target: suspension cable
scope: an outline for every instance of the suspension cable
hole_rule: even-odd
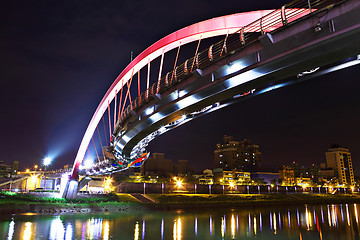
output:
[[[160,83],[162,71],[163,64],[164,58],[164,53],[165,49],[163,49],[162,52],[161,60],[160,65],[159,73],[158,77],[157,88],[156,93],[159,93],[160,87]]]
[[[114,104],[114,123],[113,127],[115,130],[116,124],[116,117],[117,111],[116,113],[117,105],[117,90],[115,90],[115,97],[114,101],[115,99]]]
[[[199,48],[202,36],[201,34],[197,45],[196,51],[194,57],[194,59],[192,63],[191,69],[190,70],[190,74],[192,72],[195,61]]]
[[[109,145],[106,133],[106,129],[105,125],[104,116],[102,116],[102,118],[104,129],[105,138],[107,146],[109,146]]]
[[[109,128],[110,142],[112,142],[112,136],[111,125],[111,121],[110,106],[110,101],[108,101],[108,116],[109,124]]]
[[[220,57],[221,57],[225,49],[225,53],[227,53],[227,51],[226,42],[228,37],[229,31],[228,32],[224,40],[224,42],[221,50]]]
[[[119,105],[118,114],[118,121],[119,121],[121,114],[120,112],[121,108],[122,99],[123,87],[124,87],[122,83],[122,85],[120,93]]]
[[[96,154],[98,161],[99,163],[100,161],[100,159],[98,154],[97,151],[93,138],[92,136],[91,140],[92,139],[93,144]]]
[[[146,93],[146,101],[148,100],[149,90],[150,74],[150,59],[148,59],[147,70],[147,78]]]
[[[100,143],[103,155],[104,155],[103,147],[101,139],[101,136],[99,131],[98,126],[96,127],[98,134]]]
[[[131,76],[130,81],[127,82],[127,91],[123,104],[121,112],[122,113],[120,114],[121,116],[124,110],[128,94],[129,94],[130,90],[131,82],[132,84],[134,70],[133,69]],[[131,102],[130,103],[131,105]]]
[[[181,42],[179,42],[179,46],[177,52],[176,59],[175,60],[174,67],[171,79],[170,83],[171,81],[171,84],[175,73],[175,70],[177,62],[180,49],[181,45]]]
[[[88,146],[89,148],[89,144],[87,147],[87,151],[90,159],[92,159],[92,156],[90,152]]]
[[[140,89],[140,69],[137,73],[138,77],[138,96],[139,98],[141,94]]]
[[[129,93],[128,97],[129,95],[130,106],[132,104],[131,91],[130,92],[131,82],[129,83],[128,81],[127,85],[128,84]],[[133,76],[132,77],[133,79]]]

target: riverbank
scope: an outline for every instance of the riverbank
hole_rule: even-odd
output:
[[[91,197],[67,200],[67,199],[51,197],[44,197],[34,196],[30,194],[19,194],[8,192],[2,192],[0,195],[0,214],[32,213],[46,213],[55,214],[78,213],[101,212],[128,212],[132,210],[138,210],[144,207],[140,204],[128,194],[120,194],[122,195],[111,194],[101,195],[97,197]]]
[[[204,209],[224,207],[250,207],[280,205],[319,204],[331,204],[360,203],[360,196],[357,194],[339,194],[335,195],[329,194],[224,194],[151,194],[144,196],[152,201],[141,202],[129,194],[109,194],[98,197],[84,198],[70,200],[48,197],[37,197],[26,194],[0,193],[0,213],[4,214],[27,213],[46,213],[55,214],[78,213],[101,212],[125,212],[151,210],[199,209]]]
[[[157,202],[152,204],[147,204],[147,206],[151,208],[168,210],[173,209],[203,209],[215,207],[254,207],[261,206],[284,205],[315,204],[332,204],[355,203],[360,203],[360,196],[357,194],[339,194],[335,195],[329,194],[232,194],[228,194],[224,195],[220,194],[152,194],[148,195]]]

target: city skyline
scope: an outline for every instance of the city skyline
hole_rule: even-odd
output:
[[[227,14],[252,10],[278,8],[287,1],[279,1],[241,4],[228,1],[220,6],[213,1],[208,2],[200,1],[192,5],[196,10],[186,8],[187,1],[182,3],[185,13],[176,10],[171,14],[151,6],[156,4],[143,2],[123,5],[114,3],[110,6],[99,6],[94,2],[84,5],[77,3],[58,3],[54,6],[48,3],[29,4],[25,1],[19,6],[14,3],[7,2],[2,10],[1,28],[3,33],[1,39],[3,80],[1,82],[3,109],[1,124],[1,143],[3,151],[1,160],[10,162],[18,160],[22,169],[28,164],[38,163],[48,155],[54,155],[54,167],[72,164],[82,137],[94,111],[109,86],[121,71],[129,62],[131,50],[137,54],[157,40],[176,30],[199,21]],[[280,164],[295,161],[305,165],[313,163],[319,164],[325,161],[325,152],[331,144],[337,143],[349,147],[354,160],[354,174],[358,175],[359,167],[355,161],[360,155],[358,148],[360,128],[357,123],[360,118],[359,106],[360,98],[356,91],[359,84],[355,77],[360,73],[360,68],[356,66],[351,68],[319,77],[302,83],[276,90],[214,112],[167,133],[150,143],[148,152],[164,152],[171,160],[188,159],[194,166],[205,168],[213,163],[213,149],[225,133],[239,139],[250,139],[261,147],[263,165],[269,163]],[[162,16],[146,22],[152,16]],[[137,11],[141,5],[145,8]]]

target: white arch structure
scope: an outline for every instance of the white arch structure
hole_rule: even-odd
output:
[[[115,96],[134,74],[138,72],[150,62],[167,52],[182,45],[207,38],[234,33],[243,27],[277,10],[260,10],[250,12],[240,13],[218,17],[200,22],[181,29],[170,34],[161,39],[150,46],[136,57],[120,74],[115,80],[106,93],[97,108],[86,130],[77,153],[72,171],[71,179],[76,179],[78,175],[78,170],[83,160],[88,146],[100,120]],[[296,9],[286,9],[286,13],[290,13]],[[306,10],[300,15],[304,15],[310,11]],[[276,29],[279,26],[272,26],[272,29]]]

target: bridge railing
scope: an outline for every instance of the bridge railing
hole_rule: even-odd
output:
[[[173,70],[167,73],[149,88],[143,92],[135,100],[131,102],[121,115],[117,124],[117,128],[130,117],[132,112],[136,111],[148,102],[154,99],[154,96],[163,92],[167,89],[182,81],[193,73],[197,69],[202,69],[232,53],[240,50],[258,39],[258,37],[264,34],[275,31],[290,24],[290,23],[316,11],[342,2],[344,0],[295,0],[268,14],[241,28],[233,34],[226,35],[224,39],[212,45],[203,51],[188,59]]]

